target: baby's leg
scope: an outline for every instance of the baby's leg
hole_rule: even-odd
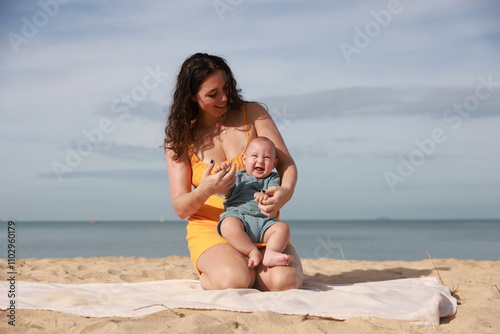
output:
[[[239,218],[229,216],[223,219],[220,226],[220,230],[221,234],[229,243],[233,247],[243,254],[249,256],[248,263],[248,268],[255,268],[262,260],[262,255],[258,249],[253,243],[250,238],[245,231],[243,223]]]
[[[287,224],[283,222],[277,222],[267,229],[264,234],[263,238],[263,242],[267,244],[265,249],[264,256],[262,263],[268,267],[288,265],[291,259],[290,255],[284,254],[283,252],[287,245],[290,237],[290,232],[289,228]]]

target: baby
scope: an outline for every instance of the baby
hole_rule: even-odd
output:
[[[233,247],[248,257],[248,267],[253,268],[261,263],[268,267],[290,264],[290,255],[282,253],[288,244],[290,236],[289,226],[273,217],[269,217],[261,213],[258,204],[270,197],[264,192],[268,187],[281,185],[279,175],[273,171],[278,162],[274,143],[266,137],[257,137],[250,141],[243,156],[245,168],[237,172],[235,185],[228,191],[224,203],[225,211],[221,214],[219,223],[217,227],[219,234],[225,238]],[[266,247],[263,256],[254,243],[265,243]]]

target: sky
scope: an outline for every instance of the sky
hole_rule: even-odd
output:
[[[171,206],[167,173],[162,145],[164,128],[176,75],[182,62],[195,52],[206,52],[224,57],[230,65],[246,100],[265,103],[279,128],[300,172],[294,197],[282,210],[282,219],[500,219],[500,20],[499,1],[443,1],[337,1],[319,0],[121,1],[43,0],[37,1],[0,1],[0,220],[97,220],[178,219]]]

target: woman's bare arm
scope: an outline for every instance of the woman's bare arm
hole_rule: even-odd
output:
[[[183,156],[176,162],[172,157],[172,152],[166,149],[166,161],[169,180],[171,199],[173,209],[181,219],[185,219],[198,211],[210,196],[219,192],[222,193],[234,184],[235,174],[235,165],[232,166],[228,173],[226,169],[222,169],[213,174],[211,172],[214,166],[214,162],[209,164],[204,172],[200,185],[196,188],[192,190],[191,181],[192,174],[190,162],[187,156]]]
[[[287,202],[292,198],[295,188],[298,176],[298,172],[294,161],[290,154],[280,133],[272,118],[264,108],[258,104],[254,103],[249,103],[247,107],[249,119],[253,122],[257,136],[263,136],[268,138],[274,142],[277,152],[278,164],[276,168],[281,178],[281,187],[271,187],[266,193],[271,196],[259,206],[265,215],[273,215]]]

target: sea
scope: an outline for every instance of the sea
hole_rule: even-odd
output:
[[[447,258],[500,261],[500,220],[481,220],[466,219],[462,220],[299,220],[287,221],[291,229],[291,241],[302,258],[325,258],[355,260],[384,261],[396,260],[415,261],[429,258]],[[0,258],[12,257],[15,248],[15,259],[38,258],[63,258],[116,256],[158,258],[174,255],[189,256],[186,239],[186,221],[160,221],[130,221],[0,221]]]

